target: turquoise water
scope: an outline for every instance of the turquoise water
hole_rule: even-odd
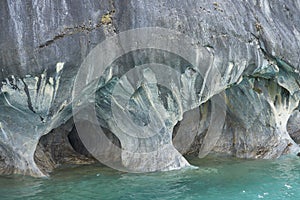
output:
[[[131,174],[119,172],[105,167],[93,166],[71,166],[58,169],[48,179],[40,179],[22,176],[10,176],[0,177],[0,199],[94,199],[142,199],[144,200],[151,199],[225,199],[232,200],[237,199],[241,200],[256,199],[269,199],[273,200],[280,199],[300,199],[300,159],[294,158],[284,158],[277,160],[254,160],[220,159],[206,158],[205,160],[197,159],[190,160],[191,163],[200,167],[197,169],[189,169],[176,171],[142,174]]]

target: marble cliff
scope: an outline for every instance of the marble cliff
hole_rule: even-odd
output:
[[[0,66],[1,70],[0,117],[0,174],[17,173],[38,176],[45,176],[61,163],[96,163],[99,159],[84,143],[79,132],[80,127],[90,132],[97,131],[93,120],[80,112],[88,107],[82,106],[81,102],[92,103],[99,123],[105,136],[111,143],[106,149],[118,147],[113,155],[107,154],[106,158],[110,163],[115,162],[120,170],[144,172],[150,171],[178,169],[189,165],[184,155],[204,157],[208,155],[263,159],[277,158],[285,154],[297,155],[300,150],[298,144],[300,140],[300,73],[300,22],[299,18],[300,1],[269,0],[225,1],[133,0],[73,1],[32,0],[28,1],[1,1],[0,12]],[[93,50],[99,44],[110,38],[120,38],[121,32],[159,26],[161,39],[180,42],[183,34],[194,41],[188,42],[171,52],[167,51],[168,43],[160,49],[150,48],[141,48],[126,52],[108,65],[98,82],[80,85],[76,79],[81,66],[98,59]],[[148,65],[135,71],[142,82],[147,84],[134,85],[136,75],[125,74],[140,65]],[[171,74],[176,71],[161,87],[157,83],[162,81],[158,74]],[[140,127],[147,127],[147,132],[151,137],[135,137],[146,130]],[[200,50],[200,55],[186,53],[196,48]],[[112,107],[117,110],[117,121],[112,118]],[[77,97],[73,96],[78,87],[82,93]],[[89,67],[85,73],[92,74],[95,68]],[[157,67],[161,65],[171,67],[170,71]],[[109,46],[98,50],[114,51]],[[155,150],[155,154],[142,155],[143,152],[151,152]],[[169,30],[180,34],[169,34],[163,30]],[[149,44],[161,45],[153,39]],[[217,98],[221,98],[223,103],[218,104]],[[151,69],[151,63],[157,63]],[[80,124],[79,128],[73,124]],[[126,106],[127,112],[123,111]]]

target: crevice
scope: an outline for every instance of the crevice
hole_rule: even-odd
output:
[[[99,27],[102,22],[101,21],[92,27],[87,26],[84,24],[77,26],[73,27],[65,28],[63,32],[55,36],[51,39],[40,45],[39,46],[38,48],[43,48],[48,46],[55,42],[55,41],[63,38],[67,36],[73,35],[77,33],[83,32],[85,31],[90,32],[94,30]]]
[[[30,110],[34,113],[36,113],[34,109],[33,108],[30,95],[29,92],[28,86],[27,85],[23,79],[19,79],[23,82],[24,86],[24,90],[26,94],[27,98],[27,102],[29,110]]]
[[[62,32],[53,37],[52,39],[48,40],[44,43],[38,46],[38,48],[42,48],[46,47],[50,45],[56,41],[63,38],[67,36],[70,36],[81,32],[85,32],[86,31],[88,33],[104,25],[112,24],[112,14],[116,12],[115,11],[113,4],[112,5],[113,9],[102,16],[98,23],[97,23],[93,25],[90,19],[88,23],[89,24],[84,23],[73,27],[69,27],[65,28]]]

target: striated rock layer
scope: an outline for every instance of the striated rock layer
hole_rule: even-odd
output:
[[[299,150],[299,114],[300,84],[299,70],[300,40],[300,23],[298,16],[300,9],[300,1],[278,1],[274,2],[269,0],[237,2],[232,0],[216,2],[208,1],[170,1],[166,0],[148,1],[58,1],[31,1],[18,2],[2,1],[0,8],[0,42],[1,93],[0,98],[0,174],[17,173],[44,176],[60,163],[95,163],[94,154],[81,143],[72,118],[72,103],[85,102],[95,104],[98,119],[108,139],[122,150],[117,154],[108,158],[133,171],[151,171],[177,169],[189,165],[182,155],[191,154],[203,157],[209,154],[226,155],[244,158],[276,158],[284,154],[297,154]],[[127,30],[144,27],[159,27],[174,30],[193,38],[194,43],[180,47],[177,51],[185,52],[189,49],[201,49],[201,60],[192,59],[188,60],[170,52],[150,49],[138,50],[125,54],[109,65],[102,78],[96,85],[84,85],[82,96],[71,98],[76,75],[82,62],[96,45],[110,37]],[[157,85],[158,75],[167,71],[154,72],[146,68],[139,73],[148,86],[138,87],[131,82],[137,81],[129,78],[127,83],[121,77],[136,66],[150,63],[166,64],[179,73],[178,78],[179,85],[171,91]],[[122,128],[112,119],[111,110],[113,90],[118,88],[119,102],[130,99],[128,108],[133,124],[124,123]],[[126,136],[126,130],[135,133],[138,127],[144,126],[154,121],[157,126],[150,129],[160,133],[156,138],[138,140],[134,137]],[[145,151],[150,151],[153,146],[159,148],[160,144],[166,144],[168,149],[146,158],[136,154]],[[87,116],[78,114],[75,122],[93,130],[94,123]],[[226,104],[226,109],[214,99],[220,93]],[[226,115],[225,121],[215,119],[224,111]],[[124,117],[126,113],[120,112],[120,117]],[[129,91],[135,95],[126,96]],[[78,112],[84,107],[78,106]],[[88,74],[93,72],[91,67]],[[121,105],[118,109],[126,108]]]

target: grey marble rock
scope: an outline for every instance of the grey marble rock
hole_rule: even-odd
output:
[[[288,122],[287,127],[288,132],[295,142],[299,144],[300,142],[300,114],[299,110],[295,110],[291,115]]]
[[[72,117],[72,103],[87,102],[95,105],[98,120],[112,144],[120,148],[116,155],[106,155],[108,159],[134,171],[149,171],[177,169],[190,165],[182,155],[191,154],[203,157],[209,154],[222,154],[246,158],[275,158],[288,153],[295,155],[299,152],[299,118],[300,80],[299,75],[300,65],[300,22],[299,17],[300,1],[251,0],[240,2],[232,0],[220,1],[139,0],[131,1],[96,0],[78,1],[42,1],[32,0],[28,1],[0,1],[0,77],[2,81],[0,99],[0,174],[19,173],[43,177],[65,158],[77,157],[78,160],[85,160],[87,155],[82,152],[76,152],[77,144],[69,144],[66,138],[68,133],[63,127]],[[144,27],[160,27],[177,31],[194,39],[204,55],[201,60],[203,68],[191,68],[198,73],[193,74],[187,64],[198,63],[194,60],[185,60],[166,52],[152,50],[132,52],[120,58],[110,65],[100,82],[92,83],[84,88],[80,97],[72,98],[73,86],[79,67],[93,48],[101,42],[124,31]],[[148,68],[138,74],[149,83],[147,87],[137,88],[132,83],[134,79],[122,80],[123,74],[139,65],[150,61],[171,66],[179,72],[178,80],[182,84],[171,91],[156,85],[160,73],[167,73],[163,71],[155,72],[153,76]],[[118,88],[119,102],[129,100],[126,113],[121,111],[125,106],[119,105],[119,118],[124,118],[123,124],[111,119],[112,90]],[[158,135],[149,139],[138,139],[125,133],[139,134],[140,127],[151,122],[155,122],[151,130]],[[87,116],[78,114],[78,122],[96,132],[93,121]],[[59,151],[70,152],[57,157],[55,152],[45,147],[54,147],[57,143],[61,144]],[[140,156],[141,151],[151,152],[153,148],[159,148],[156,155]],[[226,105],[221,104],[214,98],[224,98]],[[129,115],[134,123],[126,123]],[[128,92],[135,93],[134,97],[126,95]],[[222,115],[226,115],[225,122],[221,121]],[[195,48],[195,44],[190,44],[190,49]],[[78,111],[83,108],[78,104]],[[93,102],[89,100],[96,95]],[[164,144],[167,150],[162,151]],[[84,121],[91,123],[87,126]],[[188,50],[178,49],[183,52]]]

